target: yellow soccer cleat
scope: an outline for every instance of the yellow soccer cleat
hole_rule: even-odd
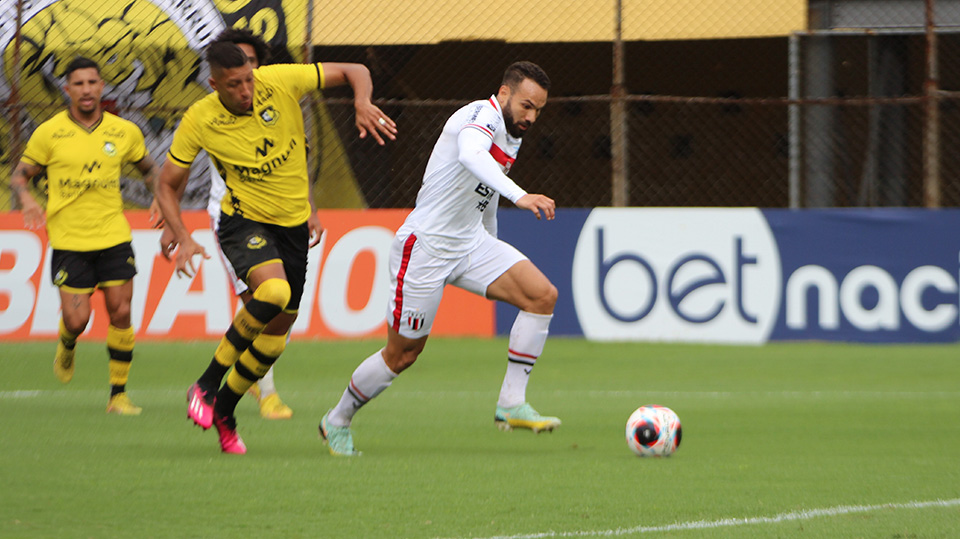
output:
[[[264,418],[273,420],[288,419],[292,417],[293,413],[292,409],[281,401],[280,396],[276,393],[272,393],[259,400],[260,415]]]
[[[53,369],[55,374],[60,381],[65,384],[71,381],[74,373],[74,357],[75,351],[65,347],[62,342],[58,342],[56,354]]]
[[[142,411],[142,408],[137,406],[132,403],[125,392],[123,393],[118,393],[110,398],[106,411],[108,413],[114,413],[120,415],[140,415]]]

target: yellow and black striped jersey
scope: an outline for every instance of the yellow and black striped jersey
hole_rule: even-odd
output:
[[[168,156],[172,163],[187,169],[202,149],[210,154],[228,190],[221,201],[221,210],[229,215],[239,215],[255,221],[283,226],[296,226],[306,222],[310,209],[304,126],[299,99],[309,91],[323,88],[323,72],[321,64],[277,64],[254,69],[253,111],[249,114],[237,116],[226,109],[215,92],[198,101],[188,109],[175,132]]]
[[[104,111],[101,120],[91,128],[80,125],[70,115],[68,111],[62,111],[37,127],[28,142],[22,156],[24,162],[45,167],[48,180],[48,198],[46,213],[49,243],[55,250],[90,251],[105,249],[131,240],[130,226],[123,214],[123,204],[120,186],[121,169],[124,163],[136,163],[148,155],[142,131],[134,123]]]

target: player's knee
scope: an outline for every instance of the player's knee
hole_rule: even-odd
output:
[[[424,349],[425,341],[421,339],[413,341],[406,341],[401,344],[388,342],[388,344],[381,353],[384,361],[390,370],[397,374],[402,372],[413,364]]]
[[[272,278],[265,281],[259,285],[253,295],[254,299],[283,308],[289,303],[291,296],[291,290],[289,284],[286,280],[278,278]]]
[[[111,325],[115,327],[130,327],[131,310],[131,306],[129,302],[121,302],[114,305],[111,305],[108,313]]]
[[[83,333],[89,321],[89,312],[85,313],[75,313],[71,314],[63,313],[63,320],[64,328],[70,333],[74,335],[79,335]]]
[[[523,309],[536,314],[552,314],[557,301],[558,295],[557,289],[550,281],[546,281],[542,285],[537,287],[536,292],[531,299],[529,306]]]
[[[543,303],[549,306],[551,313],[557,301],[558,297],[558,290],[553,284],[548,282],[547,288],[542,298]]]

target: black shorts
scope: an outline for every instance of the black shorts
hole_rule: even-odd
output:
[[[53,250],[51,261],[51,272],[53,284],[67,292],[76,293],[92,293],[96,287],[106,287],[120,285],[133,278],[137,273],[134,253],[130,242],[125,242],[106,249],[93,251],[83,251]]]
[[[221,250],[235,270],[237,277],[249,286],[249,273],[254,269],[272,261],[281,261],[291,292],[291,298],[284,311],[294,314],[298,310],[305,283],[307,264],[307,254],[309,247],[309,229],[306,223],[293,227],[287,227],[257,222],[238,216],[221,213],[217,234]]]

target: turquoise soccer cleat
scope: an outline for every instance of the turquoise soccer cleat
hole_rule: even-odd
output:
[[[328,421],[329,411],[322,418],[319,427],[319,433],[322,439],[327,443],[330,453],[335,456],[359,456],[362,452],[355,450],[351,432],[349,427],[341,427],[330,425]]]
[[[516,407],[508,408],[497,406],[495,417],[495,423],[500,430],[507,431],[517,428],[531,429],[535,434],[544,431],[551,431],[561,425],[561,421],[558,417],[544,416],[540,415],[529,403],[524,403]]]

